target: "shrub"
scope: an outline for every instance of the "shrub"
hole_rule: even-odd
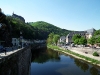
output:
[[[95,53],[94,51],[93,56],[99,56],[99,55],[96,51]]]

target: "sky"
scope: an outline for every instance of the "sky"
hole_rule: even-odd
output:
[[[16,14],[21,16],[24,17],[25,21],[28,22],[44,21],[52,24],[58,27],[69,30],[81,31],[93,28],[97,29],[96,30],[100,29],[100,0],[0,0],[0,7],[5,14],[8,15],[12,15],[13,11]]]

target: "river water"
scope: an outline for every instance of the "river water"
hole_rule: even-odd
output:
[[[87,63],[81,60],[79,60],[67,55],[60,52],[55,51],[50,49],[48,49],[44,50],[35,51],[32,53],[31,70],[31,75],[100,75],[100,67],[95,66]]]

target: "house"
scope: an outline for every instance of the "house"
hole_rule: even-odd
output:
[[[69,33],[66,37],[66,43],[70,43],[69,44],[73,43],[72,37],[77,34],[82,36],[85,37],[86,31],[76,31]]]
[[[93,35],[95,31],[95,29],[93,27],[92,29],[88,29],[86,35],[86,39],[90,39]]]
[[[19,46],[20,44],[19,39],[17,38],[12,38],[12,42],[13,46]]]
[[[91,38],[93,36],[95,29],[93,28],[91,29],[90,29],[83,31],[74,31],[70,33],[66,36],[66,43],[70,43],[69,44],[73,43],[72,37],[77,34],[82,36],[86,38],[87,39]]]
[[[65,36],[61,36],[59,40],[59,42],[66,42],[66,37]]]
[[[66,41],[66,37],[65,36],[61,36],[59,40],[58,41],[58,46],[62,46],[65,45]]]
[[[22,46],[23,47],[29,43],[29,41],[24,39],[16,38],[12,38],[12,42],[13,46],[19,46],[17,47]]]

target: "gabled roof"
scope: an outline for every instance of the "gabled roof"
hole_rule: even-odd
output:
[[[89,33],[94,33],[95,29],[94,28],[86,30],[88,34]]]
[[[65,39],[66,37],[65,36],[61,36],[60,39]]]
[[[70,33],[66,36],[73,36],[75,34],[85,34],[87,32],[85,31],[75,31]]]

